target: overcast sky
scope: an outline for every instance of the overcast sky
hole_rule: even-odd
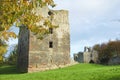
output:
[[[86,46],[93,46],[94,44],[106,42],[110,40],[116,40],[114,39],[118,38],[120,39],[120,6],[120,0],[54,0],[57,5],[55,9],[61,9],[68,10],[69,12],[69,20],[71,32],[71,55],[80,51],[83,51],[85,45]]]
[[[110,40],[115,40],[116,38],[120,39],[120,0],[54,0],[57,5],[54,9],[58,9],[57,10],[61,9],[68,10],[69,12],[69,21],[70,25],[71,43],[71,55],[73,55],[73,53],[76,53],[80,51],[83,51],[85,45],[86,46],[93,46],[95,44],[109,41]],[[16,40],[13,41],[9,43],[10,45],[16,42]]]

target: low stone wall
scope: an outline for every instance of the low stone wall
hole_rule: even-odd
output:
[[[57,66],[58,65],[53,65],[49,67],[49,66],[45,68],[46,67],[41,67],[39,68],[40,67],[36,68],[28,68],[28,73],[36,72],[40,71],[44,71],[49,70],[58,69],[67,67],[78,64],[80,63],[76,62],[72,62],[70,63],[65,65],[61,65]]]
[[[110,65],[115,65],[120,64],[120,57],[116,57],[118,56],[111,58],[108,63]]]

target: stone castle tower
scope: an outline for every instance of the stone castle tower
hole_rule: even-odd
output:
[[[70,63],[70,31],[68,17],[68,11],[62,10],[52,10],[55,14],[54,13],[54,18],[52,19],[52,23],[60,25],[59,26],[59,27],[55,29],[50,29],[51,32],[43,40],[37,39],[37,37],[31,32],[27,29],[25,27],[21,27],[20,29],[18,45],[18,67],[20,71],[24,72],[28,72],[39,71],[51,69],[58,68],[60,66],[62,66]],[[38,8],[36,12],[41,15],[47,16],[49,11],[51,11],[46,7],[42,7],[44,8]]]

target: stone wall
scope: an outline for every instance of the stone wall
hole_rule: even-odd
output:
[[[18,57],[17,64],[18,70],[20,70],[22,72],[27,72],[28,70],[28,61],[29,47],[29,31],[25,26],[21,26],[20,29],[19,35],[18,46]]]
[[[53,29],[53,34],[50,34],[47,36],[42,40],[37,39],[36,36],[31,33],[30,36],[30,44],[29,49],[30,47],[29,54],[29,71],[34,70],[32,69],[37,70],[42,70],[46,69],[50,68],[49,69],[53,68],[58,67],[61,65],[65,65],[69,63],[70,61],[70,42],[69,27],[68,18],[67,20],[68,12],[66,11],[54,11],[55,14],[53,19],[52,22],[53,23],[57,25],[58,24],[59,24],[59,28]],[[53,43],[53,48],[49,48],[49,42],[52,41]]]
[[[24,68],[23,71],[33,72],[34,71],[39,71],[51,69],[60,67],[61,66],[66,65],[70,63],[70,32],[68,16],[68,11],[62,10],[58,10],[56,11],[52,10],[52,11],[54,14],[54,16],[52,20],[52,23],[59,26],[58,28],[53,29],[53,33],[46,36],[45,36],[43,40],[37,39],[36,35],[35,35],[31,32],[30,32],[26,29],[22,30],[24,29],[21,28],[19,40],[18,49],[19,47],[18,53],[19,51],[19,56],[18,63],[23,64],[25,66],[19,65],[20,68]],[[43,8],[39,8],[35,10],[38,16],[43,14],[43,16],[47,16],[49,11],[51,11],[48,8],[44,7]],[[50,42],[52,42],[52,48],[49,47]],[[40,25],[41,23],[42,22],[38,22],[37,25]],[[19,62],[23,60],[26,62]],[[23,35],[25,36],[22,36]]]
[[[89,63],[91,59],[91,53],[89,52],[85,52],[83,53],[84,57],[84,63]]]
[[[87,49],[86,47],[83,54],[84,58],[84,63],[92,63],[90,62],[97,63],[98,61],[98,55],[97,51],[93,50],[89,47]]]
[[[84,61],[83,52],[78,52],[80,53],[74,54],[74,59],[76,62],[83,63]]]
[[[114,56],[116,57],[112,57],[108,62],[109,65],[116,65],[120,64],[120,57],[118,56]]]
[[[98,52],[94,50],[92,50],[92,60],[95,62],[93,63],[98,63]]]
[[[86,63],[97,63],[98,61],[98,55],[97,51],[90,49],[92,48],[86,47],[84,48],[84,52],[80,52],[76,54],[74,54],[74,60],[81,63],[83,62]]]
[[[98,53],[97,52],[93,50],[94,51],[89,52],[85,52],[83,53],[84,57],[84,63],[90,63],[90,61],[94,61],[92,62],[97,63],[98,61]]]

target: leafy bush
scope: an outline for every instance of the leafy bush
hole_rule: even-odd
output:
[[[93,48],[94,50],[98,51],[99,55],[99,59],[100,63],[105,64],[107,64],[109,60],[113,57],[118,56],[116,57],[120,57],[120,40],[115,40],[117,41],[109,41],[108,43],[98,44],[94,45]]]

